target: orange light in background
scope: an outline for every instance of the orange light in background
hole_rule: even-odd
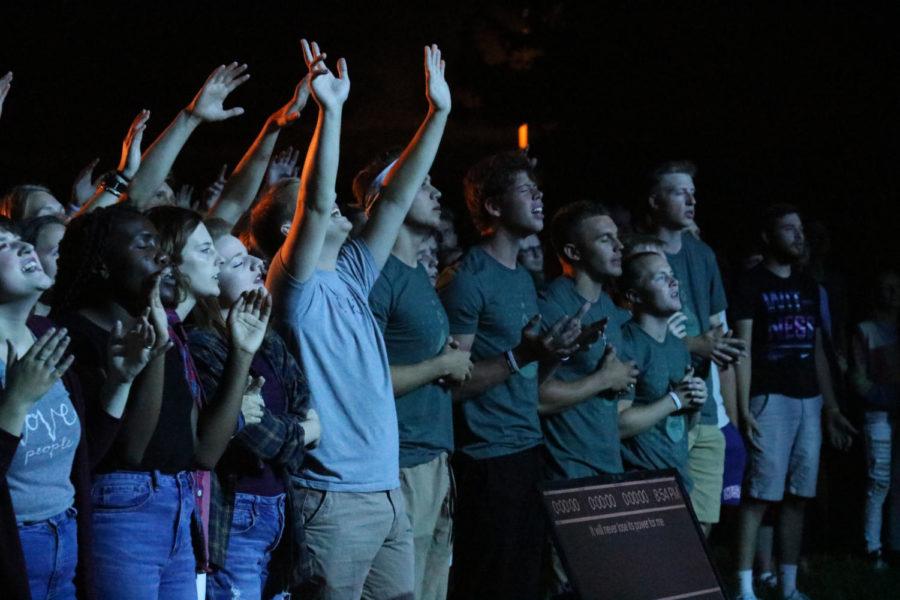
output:
[[[528,123],[524,123],[518,127],[518,145],[519,149],[524,151],[529,145],[528,136]]]

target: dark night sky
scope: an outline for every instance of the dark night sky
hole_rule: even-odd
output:
[[[16,77],[0,123],[0,188],[31,180],[47,182],[63,199],[77,170],[96,155],[113,167],[123,134],[135,113],[144,106],[154,111],[147,137],[152,139],[192,96],[215,65],[235,59],[249,63],[252,79],[232,96],[247,112],[240,118],[198,129],[175,166],[176,176],[201,188],[216,175],[218,164],[234,165],[268,114],[286,100],[304,70],[298,47],[299,36],[316,37],[332,57],[347,56],[353,85],[345,119],[339,193],[347,195],[352,174],[372,155],[389,146],[405,143],[423,116],[421,48],[427,41],[440,43],[448,62],[447,76],[454,93],[454,112],[432,176],[448,200],[459,202],[464,168],[486,153],[514,145],[517,123],[531,122],[533,150],[541,162],[547,201],[553,207],[580,196],[631,203],[641,196],[640,174],[656,159],[690,157],[698,163],[699,222],[707,240],[732,255],[751,230],[760,206],[775,200],[795,202],[833,227],[835,259],[844,265],[879,252],[897,260],[892,206],[900,193],[897,171],[900,60],[895,16],[832,2],[815,9],[724,9],[725,3],[697,3],[606,2],[495,2],[484,0],[440,3],[195,3],[123,2],[102,8],[96,3],[66,2],[40,8],[0,8],[0,73],[12,68]],[[311,110],[281,139],[305,149],[314,118]]]

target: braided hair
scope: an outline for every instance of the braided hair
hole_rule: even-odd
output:
[[[109,297],[111,290],[111,282],[104,275],[109,250],[108,245],[113,233],[121,223],[128,222],[143,216],[138,210],[121,205],[101,208],[78,216],[69,222],[59,248],[58,269],[52,301],[53,312],[58,313],[76,310],[97,304],[103,299]]]

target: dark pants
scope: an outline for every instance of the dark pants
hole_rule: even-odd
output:
[[[546,544],[546,523],[537,485],[542,480],[543,445],[497,458],[474,460],[460,453],[456,455],[454,464],[458,486],[458,503],[455,517],[456,535],[453,554],[451,597],[455,600],[486,598],[493,600],[528,600],[540,598],[542,554]]]

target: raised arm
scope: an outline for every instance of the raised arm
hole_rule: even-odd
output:
[[[337,61],[338,76],[333,75],[324,62],[326,55],[320,51],[315,41],[311,45],[305,40],[301,40],[303,54],[310,72],[309,88],[312,96],[319,108],[317,125],[306,156],[296,208],[289,233],[279,252],[282,260],[291,276],[301,281],[308,279],[314,271],[318,262],[335,205],[336,197],[335,185],[339,159],[342,107],[349,93],[350,84],[346,62],[343,58]]]
[[[140,209],[146,208],[156,191],[165,180],[184,145],[197,126],[204,122],[220,121],[243,114],[244,109],[239,107],[225,109],[223,104],[229,94],[250,77],[245,73],[247,66],[234,62],[227,66],[220,66],[213,71],[190,104],[178,114],[172,122],[147,150],[143,157],[141,165],[131,182],[128,192],[129,199]]]
[[[150,116],[150,111],[144,109],[135,117],[122,143],[120,161],[116,171],[104,177],[89,200],[79,209],[77,214],[89,212],[95,209],[114,204],[119,201],[121,195],[137,172],[141,164],[141,146],[143,135]]]
[[[424,49],[426,95],[429,105],[427,116],[413,138],[387,176],[381,194],[361,235],[368,247],[379,269],[384,265],[395,242],[401,226],[415,198],[416,193],[422,185],[432,165],[440,143],[451,107],[450,91],[444,76],[445,64],[437,44]]]
[[[10,91],[13,78],[13,73],[10,71],[5,74],[0,80],[0,116],[2,116],[3,105],[7,96],[8,92]]]
[[[282,129],[297,120],[306,104],[309,96],[309,74],[295,86],[294,94],[290,101],[275,112],[267,119],[260,133],[226,182],[221,195],[216,203],[210,208],[208,216],[224,219],[233,226],[250,206],[260,188],[279,135]]]

